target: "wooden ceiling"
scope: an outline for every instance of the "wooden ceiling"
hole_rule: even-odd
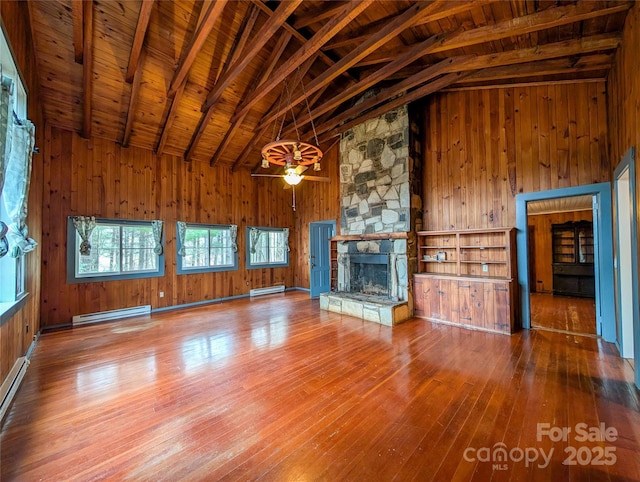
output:
[[[364,120],[442,89],[533,82],[560,82],[577,79],[604,79],[610,67],[631,2],[615,1],[476,0],[390,1],[369,0],[325,1],[288,0],[280,2],[209,0],[93,0],[42,0],[28,2],[46,119],[52,125],[80,132],[84,137],[98,136],[155,151],[237,168],[253,168],[259,163],[261,146],[274,139],[283,124],[283,137],[295,136],[292,111],[302,140],[313,141],[312,118],[323,149],[335,142],[340,132]]]

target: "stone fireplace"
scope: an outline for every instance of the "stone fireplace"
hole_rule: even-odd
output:
[[[419,139],[414,143],[411,134],[408,106],[403,106],[382,116],[365,122],[344,133],[340,145],[341,220],[340,235],[333,238],[337,245],[337,285],[334,291],[320,296],[321,308],[392,326],[411,317],[413,305],[410,278],[416,264],[414,229],[421,223],[421,198],[414,177],[419,176],[413,154],[420,150]]]

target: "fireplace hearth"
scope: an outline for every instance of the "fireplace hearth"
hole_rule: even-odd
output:
[[[408,233],[380,233],[369,235],[365,234],[361,235],[336,236],[338,269],[337,278],[337,290],[320,296],[320,305],[323,309],[353,316],[390,326],[400,323],[411,317],[407,247],[409,239]]]

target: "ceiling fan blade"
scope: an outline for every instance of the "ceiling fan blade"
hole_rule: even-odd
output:
[[[265,177],[278,178],[282,178],[282,175],[268,174],[251,173],[251,176],[254,177]]]
[[[296,174],[300,175],[308,169],[308,167],[303,165],[297,165],[295,169]]]
[[[304,180],[316,181],[321,182],[330,182],[330,178],[326,177],[310,176],[304,176]]]

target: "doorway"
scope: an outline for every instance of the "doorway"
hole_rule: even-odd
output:
[[[336,225],[336,221],[324,221],[320,222],[311,222],[309,226],[309,253],[310,281],[310,294],[311,298],[317,298],[323,293],[329,292],[331,288],[331,274],[330,239],[335,235]]]
[[[531,327],[574,334],[593,336],[599,335],[596,319],[594,265],[593,210],[593,195],[578,196],[527,202],[529,275],[531,318]]]
[[[531,328],[531,319],[528,247],[528,227],[527,204],[532,201],[536,201],[579,196],[592,196],[593,202],[594,273],[594,288],[596,311],[596,323],[597,331],[607,342],[615,342],[616,338],[615,307],[613,282],[614,278],[613,261],[612,214],[611,197],[611,183],[599,183],[595,184],[530,193],[516,194],[517,257],[518,261],[518,280],[521,296],[521,306],[522,326],[526,329]]]
[[[640,312],[638,296],[637,216],[635,204],[636,195],[635,180],[635,151],[632,147],[625,155],[615,171],[614,176],[615,182],[616,218],[615,226],[616,248],[615,266],[616,271],[617,343],[622,357],[635,361],[635,371],[636,385],[640,386]]]

